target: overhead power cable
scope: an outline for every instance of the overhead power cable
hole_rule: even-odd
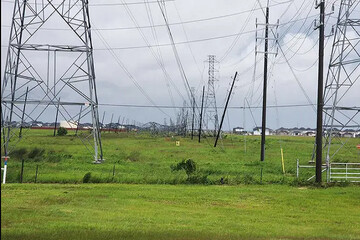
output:
[[[147,99],[153,106],[154,107],[161,111],[161,112],[169,117],[171,117],[169,115],[160,108],[158,108],[156,103],[153,100],[145,91],[141,86],[136,80],[134,77],[129,71],[124,64],[117,55],[111,48],[104,37],[102,36],[100,32],[95,32],[98,36],[111,55],[114,59],[117,64],[122,68],[125,73],[134,84],[139,90]]]
[[[127,104],[122,104],[102,103],[97,104],[101,106],[116,107],[139,108],[151,108],[172,109],[174,108],[179,109],[192,109],[192,106],[181,106],[161,105],[156,105],[158,106],[151,105],[147,105]],[[266,107],[270,109],[273,108],[286,108],[307,107],[311,107],[317,105],[315,104],[289,104],[285,105],[269,105]],[[247,107],[241,106],[228,106],[229,109],[260,109],[263,107],[259,106],[252,106],[248,105]],[[217,106],[217,108],[224,108],[224,106]],[[210,107],[209,107],[205,107],[203,108],[210,109]]]
[[[145,3],[143,2],[125,2],[123,3],[93,3],[89,4],[89,7],[98,7],[111,6],[115,6],[132,5],[141,5]],[[1,0],[2,3],[14,3],[14,1],[6,0]],[[44,3],[39,2],[37,3],[27,3],[31,5],[36,5],[40,6]],[[147,3],[157,3],[157,1],[150,1]],[[172,2],[176,0],[174,0],[166,0],[166,2]]]
[[[225,35],[213,37],[198,39],[187,41],[178,42],[174,42],[175,45],[187,44],[192,43],[208,41],[226,38],[237,36],[240,35],[237,33],[235,34]],[[139,49],[153,47],[161,47],[172,46],[172,43],[167,43],[163,44],[159,44],[151,45],[152,44],[138,46],[120,47],[112,47],[113,50],[122,50]],[[256,31],[254,30],[250,30],[242,33],[243,34],[248,34],[253,33]],[[103,51],[108,49],[105,48],[95,48],[94,50],[99,51]],[[3,45],[0,47],[8,47],[7,45]],[[97,29],[96,30],[97,32],[101,32]]]
[[[146,45],[146,48],[148,48],[150,52],[153,56],[159,66],[163,72],[163,73],[170,82],[174,88],[177,92],[180,97],[184,100],[185,100],[183,95],[182,94],[179,90],[169,74],[165,67],[162,63],[160,57],[156,54],[155,50],[151,47],[151,45],[142,29],[138,28],[138,31],[140,35],[144,41]],[[128,15],[132,21],[135,25],[135,26],[139,26],[138,22],[133,14],[131,10],[128,6],[125,6],[126,11]],[[113,50],[115,49],[114,47]]]
[[[294,70],[291,65],[286,56],[286,55],[283,50],[281,44],[280,46],[279,42],[277,43],[280,51],[291,71],[291,72],[293,75],[300,88],[307,100],[309,104],[309,106],[310,104],[315,112],[316,112],[316,108],[314,104],[313,105],[310,99],[310,98],[306,92],[300,81],[294,71]],[[271,32],[272,33],[275,38],[276,36],[276,34],[275,34],[272,29]],[[261,5],[261,4],[259,0],[258,0],[260,7]],[[266,15],[265,11],[263,11],[263,14]]]
[[[216,20],[218,19],[231,17],[248,13],[253,11],[262,10],[261,8],[256,8],[254,9],[246,10],[234,13],[216,16],[213,17],[203,18],[191,20],[169,23],[169,26],[196,23],[206,21]],[[123,27],[103,28],[98,28],[98,30],[103,31],[125,30],[136,30],[139,28],[144,28],[161,27],[165,27],[168,25],[164,24],[154,24],[153,26],[149,25],[144,26],[128,27]],[[40,29],[47,30],[52,30],[67,31],[70,29],[66,28],[42,28]],[[275,6],[284,4],[294,0],[289,0],[291,1],[286,1],[282,3],[272,5],[270,6]],[[9,25],[0,25],[3,27],[12,27]],[[285,25],[291,23],[289,22],[282,24]],[[301,20],[303,19],[298,19]]]
[[[169,36],[172,46],[173,51],[177,62],[180,73],[181,76],[184,82],[185,88],[187,91],[188,96],[189,98],[189,102],[192,102],[193,97],[194,99],[193,93],[191,90],[190,84],[189,83],[183,66],[179,55],[175,45],[174,40],[170,27],[169,27],[167,18],[164,10],[165,6],[164,4],[163,8],[158,0],[158,5],[160,9],[164,20],[167,26],[167,28]]]

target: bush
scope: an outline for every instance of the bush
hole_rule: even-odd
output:
[[[68,132],[66,128],[60,127],[57,132],[58,137],[59,136],[63,136],[67,135]]]
[[[83,179],[83,183],[89,183],[91,178],[91,172],[88,172],[84,175]]]
[[[191,175],[195,172],[197,168],[196,163],[191,159],[187,159],[189,160],[183,160],[176,165],[174,166],[173,164],[171,167],[172,171],[186,170],[185,171],[187,175],[189,180]]]
[[[45,151],[45,149],[43,149],[35,147],[36,148],[34,148],[29,152],[28,157],[30,159],[32,159],[36,161],[40,160],[40,158],[44,155]]]
[[[17,159],[21,159],[25,158],[25,156],[27,153],[27,149],[25,148],[18,148],[20,149],[16,149],[11,152],[12,156]]]
[[[209,184],[210,182],[207,175],[198,174],[194,174],[194,175],[189,176],[187,180],[188,183],[195,184]]]

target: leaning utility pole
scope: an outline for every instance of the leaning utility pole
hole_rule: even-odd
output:
[[[316,177],[315,179],[317,183],[322,183],[322,148],[323,126],[323,76],[324,54],[324,30],[325,8],[325,0],[321,0],[321,1],[316,7],[316,9],[320,7],[320,23],[318,27],[319,29],[319,50],[318,73],[318,83],[317,106],[317,123],[316,144]]]
[[[225,116],[229,101],[231,97],[232,92],[237,75],[237,72],[236,72],[230,89],[229,92],[227,99],[226,104],[224,108],[223,114],[221,120],[220,124],[216,138],[214,145],[215,148],[217,145],[218,139],[219,139],[222,127]]]

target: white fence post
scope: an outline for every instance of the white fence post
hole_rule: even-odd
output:
[[[297,175],[296,175],[298,179],[299,177],[299,159],[297,159]]]
[[[1,183],[5,184],[6,182],[7,167],[7,162],[9,157],[7,156],[1,158],[4,158],[4,167],[0,169],[3,170],[3,182]]]

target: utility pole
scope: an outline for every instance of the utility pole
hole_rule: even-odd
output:
[[[111,119],[108,131],[111,132],[112,128],[112,123],[114,114],[112,113]]]
[[[193,111],[192,114],[192,125],[191,136],[192,141],[193,139],[194,133],[194,129],[195,113],[195,99],[194,95],[192,95],[193,99],[192,110]]]
[[[80,125],[81,115],[82,111],[82,107],[83,107],[81,104],[80,109],[79,116],[77,124],[77,126],[75,134],[77,136]]]
[[[201,111],[200,115],[199,130],[198,141],[200,144],[201,140],[202,124],[203,110],[204,98],[205,86],[203,86],[202,97]]]
[[[22,115],[20,128],[19,133],[19,138],[22,138],[22,131],[24,122],[25,112],[27,100],[29,88],[27,86],[25,97],[23,109]]]
[[[54,125],[54,131],[53,135],[55,138],[57,126],[58,115],[60,106],[60,98],[59,98],[56,110],[55,125],[54,123],[55,127]]]
[[[268,40],[269,20],[269,1],[268,1],[266,9],[266,13],[265,34],[265,40],[264,61],[264,72],[263,93],[263,100],[262,113],[262,117],[261,146],[261,161],[265,161],[265,143],[266,123],[266,111],[267,91],[267,84],[268,56]]]
[[[322,183],[322,150],[323,116],[323,82],[324,48],[324,30],[325,8],[325,0],[320,0],[320,3],[316,7],[316,9],[320,7],[320,23],[318,27],[319,29],[319,50],[318,73],[318,87],[317,110],[317,123],[316,144],[316,183]]]
[[[215,142],[214,147],[218,146],[217,145],[217,144],[220,134],[223,123],[227,108],[232,92],[234,84],[236,80],[237,74],[237,72],[236,72],[230,89],[228,97],[226,103],[222,117],[220,125],[218,131]]]
[[[104,130],[104,125],[105,127],[104,122],[106,112],[104,111],[103,113],[101,125],[102,125],[100,132],[103,128]]]

